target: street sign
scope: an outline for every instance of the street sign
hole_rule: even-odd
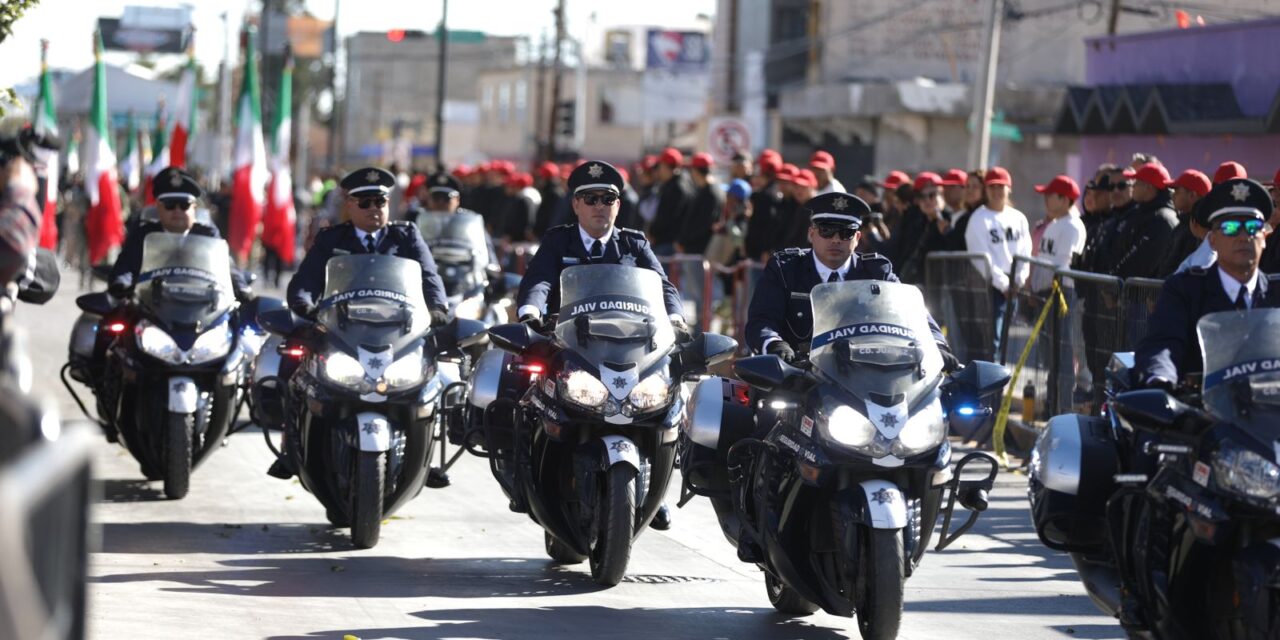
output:
[[[684,72],[707,72],[710,59],[707,34],[695,31],[681,31],[654,29],[649,29],[647,33],[647,44],[646,67],[651,70],[656,69]]]
[[[726,164],[730,161],[735,153],[740,152],[747,154],[751,153],[751,138],[747,124],[740,119],[729,117],[716,117],[709,120],[707,147],[717,163]]]

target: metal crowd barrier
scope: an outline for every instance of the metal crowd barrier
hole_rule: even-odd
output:
[[[1121,296],[1121,303],[1123,327],[1123,340],[1120,351],[1132,351],[1147,332],[1149,318],[1154,310],[1156,301],[1163,286],[1163,280],[1146,278],[1129,278],[1124,281]]]
[[[1071,412],[1094,413],[1101,402],[1105,379],[1104,372],[1112,353],[1123,350],[1125,344],[1121,313],[1122,278],[1074,270],[1059,270],[1057,275],[1068,304],[1068,316],[1057,324],[1061,329],[1055,336],[1057,362],[1052,374],[1057,377],[1055,403],[1049,406],[1052,415]]]
[[[1023,366],[1015,394],[1022,396],[1022,421],[1028,424],[1047,419],[1045,408],[1056,406],[1059,390],[1052,385],[1055,379],[1051,374],[1053,367],[1054,334],[1059,315],[1051,312],[1037,332],[1036,324],[1046,304],[1050,304],[1057,268],[1052,262],[1032,257],[1016,256],[1013,265],[1013,273],[1027,272],[1026,280],[1017,288],[1006,305],[999,350],[999,362],[1011,368],[1016,364],[1029,345],[1030,350]]]
[[[992,266],[987,254],[966,252],[935,252],[928,255],[925,262],[925,299],[935,318],[946,334],[953,352],[961,362],[978,359],[993,360],[995,355],[996,326],[991,279]]]

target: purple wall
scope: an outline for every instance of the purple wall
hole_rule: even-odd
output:
[[[1098,38],[1086,39],[1086,83],[1092,85],[1150,83],[1198,83],[1225,82],[1233,85],[1242,110],[1246,115],[1257,116],[1267,114],[1280,86],[1280,17],[1254,21]]]
[[[1252,178],[1265,182],[1270,181],[1280,167],[1280,135],[1250,137],[1230,136],[1084,136],[1079,139],[1082,176],[1082,182],[1090,179],[1097,166],[1105,162],[1128,165],[1134,152],[1152,153],[1157,156],[1175,178],[1184,170],[1193,168],[1201,170],[1211,177],[1221,161],[1233,160],[1243,164]]]

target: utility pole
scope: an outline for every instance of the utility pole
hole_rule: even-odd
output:
[[[328,149],[328,167],[332,170],[338,167],[342,153],[341,148],[341,123],[342,111],[337,88],[339,52],[341,42],[338,29],[338,21],[340,9],[340,0],[334,0],[334,16],[331,26],[333,36],[332,49],[332,60],[330,72],[330,86],[331,104]]]
[[[447,24],[448,6],[448,0],[443,0],[442,15],[438,33],[439,45],[437,75],[437,84],[436,133],[435,145],[436,159],[436,171],[444,172],[444,117],[446,86],[448,36]]]
[[[1117,32],[1119,15],[1121,11],[1121,0],[1112,0],[1109,16],[1108,25],[1108,35],[1114,36]]]
[[[986,168],[989,160],[990,144],[990,127],[1004,6],[1004,0],[991,0],[991,10],[984,27],[984,41],[985,45],[979,69],[979,76],[974,92],[974,106],[970,123],[971,135],[969,151],[969,166],[977,168]]]
[[[544,160],[551,160],[557,152],[557,128],[560,112],[562,59],[561,53],[566,36],[565,13],[565,0],[558,0],[557,7],[553,11],[555,18],[556,34],[554,43],[550,116],[548,124],[548,145]]]
[[[547,66],[546,51],[548,44],[545,30],[540,37],[537,70],[537,76],[535,81],[534,124],[534,145],[535,149],[534,160],[539,161],[547,158],[545,139],[542,134],[541,128],[545,115],[544,111],[546,94],[545,79]]]
[[[231,97],[230,93],[231,74],[229,57],[230,53],[229,38],[229,17],[227,12],[222,12],[221,17],[224,28],[223,32],[224,50],[219,72],[218,120],[217,125],[217,146],[216,170],[212,171],[211,180],[213,188],[220,188],[223,172],[230,166],[230,148],[229,144],[231,116]]]
[[[725,110],[729,113],[737,113],[740,107],[737,82],[739,46],[738,42],[739,0],[729,0],[727,45],[728,51],[727,59],[728,63],[728,70],[725,77],[726,83],[726,91]]]

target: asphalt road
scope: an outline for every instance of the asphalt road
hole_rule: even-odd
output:
[[[165,501],[158,483],[145,482],[128,452],[103,440],[95,455],[102,499],[95,509],[99,546],[90,563],[90,637],[117,640],[196,638],[409,638],[835,638],[858,637],[855,621],[821,614],[791,620],[773,613],[758,569],[741,563],[719,532],[709,505],[700,498],[678,512],[670,532],[647,531],[635,544],[627,578],[614,589],[595,586],[585,566],[556,566],[544,556],[542,531],[523,515],[512,514],[483,461],[467,456],[454,469],[450,489],[426,491],[388,522],[376,549],[358,551],[351,548],[347,531],[329,528],[319,503],[294,481],[280,481],[264,474],[272,458],[256,428],[237,435],[194,474],[190,495],[181,501]],[[903,639],[1121,638],[1119,626],[1092,607],[1066,557],[1041,547],[1029,523],[1024,476],[1002,473],[989,509],[972,532],[946,551],[929,553],[908,583]],[[53,399],[68,420],[82,417],[57,378],[76,311],[77,283],[69,276],[58,296],[45,307],[20,306],[19,321],[28,331],[38,390]]]

